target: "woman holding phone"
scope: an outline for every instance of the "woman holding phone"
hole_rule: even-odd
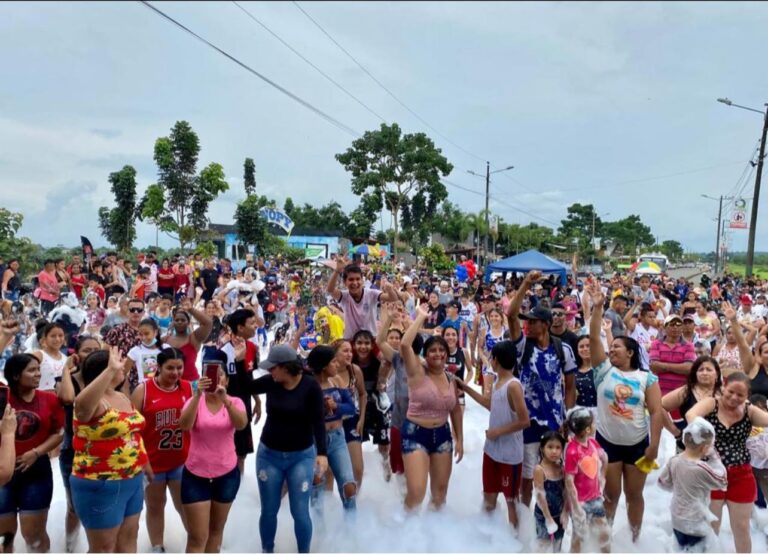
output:
[[[186,529],[186,522],[181,500],[181,483],[182,471],[189,452],[189,435],[180,428],[180,420],[182,409],[188,399],[192,398],[192,384],[181,378],[184,368],[184,354],[176,348],[165,348],[158,354],[155,375],[138,386],[131,396],[132,401],[148,422],[143,434],[144,441],[153,475],[152,479],[145,488],[146,518],[148,533],[153,552],[164,552],[164,517],[166,501],[166,488],[170,491],[172,501]]]
[[[189,452],[182,471],[181,484],[181,499],[188,532],[186,551],[216,553],[220,551],[224,528],[230,509],[239,489],[241,477],[235,448],[234,433],[247,427],[249,422],[243,402],[239,398],[227,395],[228,377],[222,366],[218,366],[217,381],[212,381],[207,372],[200,380],[194,395],[184,403],[178,427],[183,431],[189,431],[190,437]]]
[[[0,489],[0,534],[3,538],[3,550],[12,550],[14,536],[17,530],[17,516],[28,552],[47,552],[50,548],[50,540],[46,530],[47,520],[53,493],[53,478],[50,458],[48,454],[60,444],[62,439],[60,432],[64,422],[63,410],[55,394],[38,390],[41,378],[40,364],[37,358],[28,354],[18,354],[11,357],[5,365],[4,374],[8,384],[8,402],[16,411],[19,423],[15,435],[16,464],[12,479]]]

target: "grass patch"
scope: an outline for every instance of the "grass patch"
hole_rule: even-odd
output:
[[[743,276],[745,275],[745,270],[746,266],[743,264],[737,264],[729,263],[726,267],[726,272],[731,272]],[[753,265],[753,273],[754,275],[764,279],[768,278],[768,266],[762,265]]]

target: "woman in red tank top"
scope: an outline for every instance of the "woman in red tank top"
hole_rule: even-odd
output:
[[[145,418],[146,424],[143,434],[144,442],[154,477],[145,490],[145,501],[147,509],[147,529],[153,550],[157,551],[163,544],[166,489],[170,490],[172,501],[186,529],[184,514],[181,508],[181,477],[183,466],[189,452],[189,436],[179,428],[179,420],[184,403],[192,396],[191,383],[181,378],[184,367],[184,355],[180,350],[173,348],[164,348],[157,357],[158,368],[154,377],[139,385],[132,394],[132,401]]]
[[[183,298],[179,307],[173,313],[173,322],[170,334],[163,341],[170,346],[179,350],[184,354],[184,371],[181,378],[190,381],[196,381],[200,377],[196,362],[198,353],[210,334],[213,323],[211,318],[203,311],[194,309],[190,298]],[[199,325],[197,329],[192,332],[191,323],[191,317],[195,319]]]

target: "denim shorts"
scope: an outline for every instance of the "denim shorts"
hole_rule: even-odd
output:
[[[586,501],[581,505],[584,511],[588,521],[594,518],[606,518],[606,513],[604,505],[604,501],[602,497]]]
[[[343,420],[343,426],[345,437],[346,443],[355,442],[362,442],[362,437],[358,433],[356,428],[359,422],[359,414],[354,416],[350,417]]]
[[[215,478],[206,478],[198,476],[192,473],[185,467],[183,468],[181,482],[181,494],[182,504],[190,504],[211,501],[219,503],[226,504],[233,502],[236,496],[240,486],[241,477],[239,469],[236,465],[230,472]]]
[[[53,494],[53,478],[50,457],[45,454],[38,458],[26,472],[15,471],[10,481],[0,489],[0,516],[19,513],[35,513],[47,511],[50,507]]]
[[[183,464],[175,468],[164,472],[159,472],[155,473],[153,478],[152,483],[156,483],[173,481],[177,481],[181,480],[184,467]]]
[[[142,509],[144,500],[143,473],[129,479],[105,480],[91,480],[72,475],[70,478],[73,506],[85,529],[108,529],[119,527],[126,518],[140,513]]]
[[[59,466],[63,485],[68,495],[71,494],[70,483],[70,476],[72,475],[74,451],[70,449],[62,449],[59,456]]]
[[[401,429],[402,443],[402,450],[403,456],[418,450],[422,450],[429,454],[453,453],[453,442],[450,427],[447,422],[441,426],[434,428],[426,428],[406,419]]]

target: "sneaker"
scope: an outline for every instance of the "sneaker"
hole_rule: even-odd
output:
[[[156,545],[158,546],[153,546],[151,552],[153,553],[164,554],[166,551],[163,545]]]

